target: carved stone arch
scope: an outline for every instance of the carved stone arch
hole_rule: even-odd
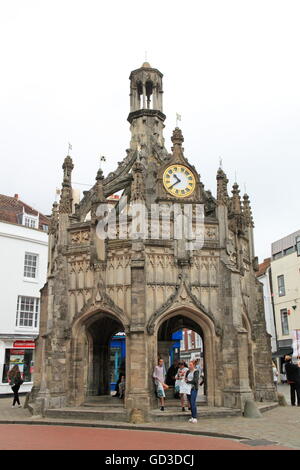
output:
[[[107,306],[103,308],[100,304],[96,307],[93,305],[74,320],[71,330],[71,343],[70,341],[71,354],[74,359],[72,364],[72,368],[69,372],[69,386],[71,401],[76,405],[81,405],[89,395],[105,395],[110,393],[109,355],[110,347],[110,340],[113,335],[120,331],[129,332],[129,322],[126,316],[111,310]]]
[[[196,297],[191,291],[187,284],[181,278],[181,283],[175,287],[175,291],[160,308],[155,311],[151,316],[147,324],[147,330],[149,334],[154,334],[155,325],[160,318],[170,309],[185,308],[193,308],[200,312],[211,321],[214,326],[214,329],[217,336],[222,336],[222,330],[221,326],[214,317],[214,315],[208,310],[205,307]]]
[[[82,328],[84,328],[89,324],[97,319],[100,315],[105,315],[113,319],[115,319],[123,325],[125,333],[129,331],[129,319],[125,313],[120,314],[119,312],[110,309],[106,306],[99,304],[96,308],[94,304],[91,304],[90,308],[82,309],[81,314],[76,316],[73,321],[71,326],[72,336],[74,338],[76,338]]]
[[[71,328],[78,324],[78,320],[84,319],[86,315],[99,310],[108,312],[116,316],[119,320],[124,326],[128,327],[130,321],[127,315],[121,308],[117,306],[111,298],[105,291],[102,286],[99,285],[95,290],[93,295],[91,297],[76,314],[73,318]]]

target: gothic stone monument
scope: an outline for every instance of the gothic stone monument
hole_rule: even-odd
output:
[[[246,400],[276,401],[272,378],[270,338],[266,331],[262,287],[256,279],[257,259],[254,254],[253,235],[253,221],[248,194],[241,199],[238,183],[233,184],[232,194],[228,195],[228,180],[222,168],[217,171],[217,197],[205,188],[197,171],[184,154],[182,132],[177,126],[173,132],[171,154],[165,148],[163,134],[164,122],[162,73],[146,63],[130,74],[130,112],[128,117],[131,133],[130,147],[116,170],[104,177],[100,168],[94,185],[73,209],[71,178],[73,163],[68,155],[63,164],[64,174],[60,202],[54,204],[49,233],[48,281],[42,290],[40,333],[38,340],[32,401],[34,410],[81,405],[91,395],[110,394],[109,346],[111,337],[122,330],[126,335],[126,393],[124,405],[129,416],[133,409],[142,410],[146,420],[148,413],[156,404],[153,391],[152,373],[158,357],[163,357],[167,363],[172,333],[182,328],[191,328],[203,338],[207,402],[209,406],[242,408]],[[171,237],[160,233],[165,220],[159,211],[153,213],[157,231],[136,227],[136,216],[131,209],[134,202],[142,203],[149,212],[151,207],[166,208],[203,207],[203,244],[190,245],[194,236],[175,237],[174,226],[186,219],[171,211],[169,222]],[[98,229],[105,216],[97,210],[111,195],[122,190],[123,196],[116,205],[116,233],[105,239],[99,236]],[[192,227],[196,222],[196,212],[192,209]],[[127,222],[123,223],[122,215],[126,212]]]

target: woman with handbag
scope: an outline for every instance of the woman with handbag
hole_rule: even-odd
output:
[[[197,413],[196,400],[198,391],[199,381],[199,371],[195,368],[195,364],[192,360],[189,364],[189,369],[186,374],[185,380],[186,384],[190,386],[190,390],[188,394],[187,395],[191,410],[192,417],[188,421],[192,423],[197,423]]]
[[[189,387],[186,383],[185,380],[186,374],[189,370],[186,366],[185,368],[185,364],[183,361],[179,361],[179,368],[175,377],[176,380],[175,385],[175,390],[176,392],[177,390],[180,395],[181,405],[183,413],[185,410],[185,399],[187,391],[188,390],[189,392]]]
[[[169,388],[168,387],[165,383],[165,376],[166,374],[163,359],[159,359],[158,363],[159,364],[155,366],[153,374],[153,378],[155,382],[156,390],[157,397],[160,399],[161,411],[165,411],[164,410],[165,390]]]
[[[12,406],[13,408],[17,402],[19,408],[23,406],[20,404],[19,395],[19,389],[23,382],[21,375],[21,373],[18,365],[15,365],[8,373],[8,380],[14,394],[14,397]]]

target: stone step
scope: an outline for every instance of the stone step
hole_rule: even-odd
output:
[[[176,408],[181,410],[181,405],[180,400],[172,399],[166,399],[165,402],[165,406],[169,408]],[[207,402],[201,401],[203,402],[196,402],[198,408],[199,407],[207,407]],[[189,406],[187,402],[185,402],[185,406],[186,408]],[[160,407],[160,403],[161,402],[157,401],[159,407]]]
[[[118,409],[114,408],[99,409],[93,408],[89,409],[88,407],[79,407],[77,408],[71,408],[51,409],[47,409],[45,417],[48,418],[54,418],[70,420],[70,419],[79,420],[90,420],[94,421],[96,420],[105,421],[128,422],[127,411],[123,408]]]
[[[118,409],[120,408],[124,408],[124,401],[122,400],[116,400],[115,403],[111,403],[107,404],[108,403],[94,402],[86,402],[82,405],[83,407],[94,408],[100,408],[107,409],[108,407],[110,408],[114,408]]]
[[[94,396],[92,397],[88,397],[84,403],[83,406],[88,407],[99,407],[108,408],[106,407],[113,408],[124,408],[124,400],[117,397],[107,396]]]
[[[185,412],[173,410],[166,406],[165,411],[155,410],[150,411],[150,420],[154,422],[187,422],[191,416],[190,410]],[[202,421],[200,419],[215,418],[234,417],[243,415],[239,409],[222,408],[204,407],[199,410],[198,407],[198,421]]]
[[[47,409],[45,417],[50,418],[72,421],[76,422],[76,420],[87,421],[104,421],[121,422],[125,423],[129,421],[128,415],[124,407],[82,406],[81,407],[54,409]],[[166,402],[165,411],[160,411],[159,405],[156,410],[150,410],[149,417],[150,422],[164,423],[167,422],[187,422],[191,415],[190,411],[182,412],[180,407],[176,407],[169,406]],[[198,416],[198,421],[201,422],[201,419],[214,418],[222,418],[227,417],[242,416],[242,411],[238,409],[233,409],[222,407],[197,406]],[[266,412],[278,406],[278,403],[257,403],[258,407],[261,412]]]

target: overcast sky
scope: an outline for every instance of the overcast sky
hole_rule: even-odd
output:
[[[300,35],[300,0],[219,0],[154,0],[147,2],[132,0],[15,0],[11,2],[0,0],[0,193],[10,195],[18,193],[21,199],[46,214],[50,213],[56,188],[61,186],[62,176],[61,166],[70,142],[74,148],[71,153],[75,167],[73,173],[74,186],[86,191],[94,182],[101,154],[108,158],[103,168],[106,175],[115,168],[129,146],[129,73],[143,64],[146,50],[149,63],[164,74],[164,111],[166,115],[165,142],[168,151],[171,146],[170,136],[175,124],[176,111],[182,115],[181,127],[184,135],[185,154],[196,167],[206,188],[216,194],[216,176],[220,156],[232,186],[236,174],[243,193],[245,184],[251,199],[255,223],[256,250],[260,260],[269,255],[271,242],[300,229],[299,205],[300,151],[300,64],[299,57]]]

